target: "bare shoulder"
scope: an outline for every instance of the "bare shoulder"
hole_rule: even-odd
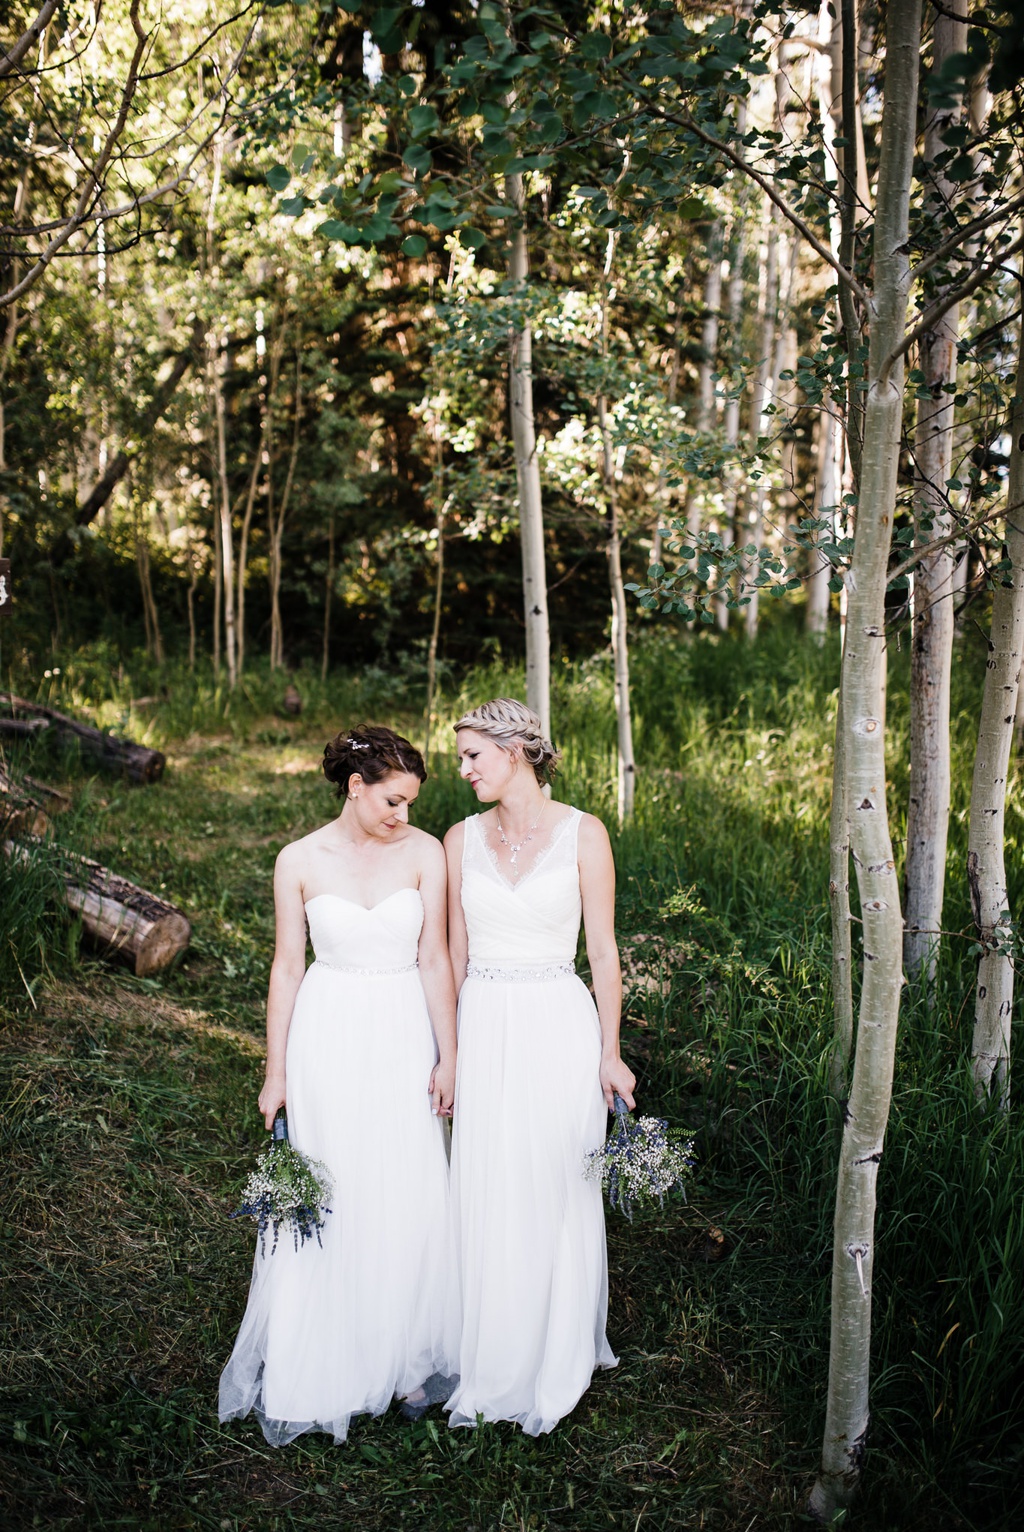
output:
[[[277,867],[283,871],[293,866],[297,867],[313,852],[319,850],[334,832],[335,826],[333,821],[282,847],[277,858]]]
[[[582,850],[594,852],[610,852],[610,838],[606,827],[602,820],[593,814],[582,811],[579,828],[579,845]]]
[[[408,830],[409,844],[424,870],[444,865],[444,850],[442,844],[436,837],[417,827],[409,825]]]
[[[451,854],[459,855],[462,849],[465,833],[465,820],[460,820],[451,826],[445,834],[443,843],[445,851]]]

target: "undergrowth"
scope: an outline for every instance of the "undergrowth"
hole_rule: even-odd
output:
[[[700,1161],[690,1204],[610,1227],[611,1338],[622,1360],[550,1436],[534,1441],[504,1426],[450,1434],[441,1421],[358,1420],[344,1449],[312,1436],[274,1453],[253,1422],[217,1425],[216,1383],[244,1306],[252,1241],[226,1214],[261,1136],[257,1115],[263,1003],[272,945],[271,871],[278,848],[336,811],[317,764],[327,735],[362,719],[389,721],[423,742],[422,697],[405,676],[372,673],[336,680],[298,673],[302,718],[281,710],[282,679],[256,671],[233,696],[210,675],[120,673],[95,655],[69,656],[39,694],[168,752],[167,776],[156,787],[131,788],[42,739],[8,753],[8,765],[70,788],[76,803],[55,834],[186,909],[195,931],[185,962],[159,979],[138,980],[89,951],[56,902],[49,863],[0,864],[4,1100],[3,1295],[8,1342],[0,1385],[0,1487],[5,1525],[64,1528],[435,1529],[480,1532],[786,1528],[799,1524],[822,1430],[838,1106],[828,1093],[830,1035],[826,828],[838,655],[769,631],[755,648],[711,633],[689,642],[650,632],[633,660],[640,781],[635,822],[615,836],[626,999],[625,1044],[644,1101],[694,1132]],[[880,1176],[872,1436],[854,1525],[894,1532],[985,1532],[1008,1525],[1024,1464],[1024,1121],[1018,1108],[1002,1120],[978,1118],[967,1077],[972,977],[967,936],[946,941],[936,1008],[906,995],[889,1136]],[[556,736],[566,758],[555,793],[613,820],[614,724],[609,663],[602,657],[554,676]],[[521,674],[498,660],[446,688],[432,728],[432,772],[415,814],[435,834],[474,807],[456,776],[449,722],[468,703],[522,688]],[[962,874],[973,727],[983,655],[965,640],[954,670],[954,790],[946,926],[968,928]],[[892,802],[906,798],[904,657],[895,656],[890,692]],[[1007,819],[1012,900],[1021,898],[1021,795],[1014,782]]]

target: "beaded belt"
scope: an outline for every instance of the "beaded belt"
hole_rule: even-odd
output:
[[[478,964],[471,961],[467,967],[467,978],[497,981],[526,982],[543,982],[574,975],[576,970],[573,961],[536,966],[513,964]]]
[[[316,957],[312,966],[320,966],[336,972],[362,977],[390,977],[394,975],[404,974],[416,971],[419,965],[415,962],[397,967],[385,968],[369,968],[335,964]]]

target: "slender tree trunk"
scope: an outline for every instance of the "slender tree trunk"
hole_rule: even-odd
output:
[[[332,511],[329,524],[328,555],[328,562],[325,580],[325,589],[321,675],[322,682],[326,682],[329,668],[331,616],[332,599],[335,576],[335,537],[336,533],[334,512]]]
[[[208,355],[208,370],[209,386],[213,404],[216,441],[216,481],[219,510],[219,566],[221,571],[220,588],[223,604],[224,632],[224,647],[229,685],[233,690],[237,681],[237,653],[235,623],[232,512],[227,465],[227,423],[221,372],[224,356],[223,347],[218,358],[211,336]]]
[[[830,819],[830,881],[829,886],[831,921],[834,1040],[831,1068],[832,1090],[837,1099],[845,1100],[853,1041],[852,938],[849,873],[850,869],[850,840],[849,799],[845,752],[845,731],[841,684],[835,731]]]
[[[860,497],[851,570],[848,576],[849,616],[842,680],[842,717],[853,854],[863,926],[864,969],[852,1083],[842,1135],[835,1213],[829,1375],[821,1468],[809,1502],[812,1513],[825,1522],[851,1500],[859,1482],[869,1415],[870,1340],[876,1187],[890,1105],[900,997],[902,926],[887,808],[882,686],[885,663],[884,598],[895,508],[903,405],[903,361],[889,359],[905,333],[909,288],[909,201],[913,166],[921,29],[921,0],[889,0],[883,112],[874,243],[874,312],[871,324]]]
[[[911,765],[905,873],[905,911],[904,962],[908,973],[924,981],[929,1000],[933,1002],[943,903],[950,794],[950,684],[954,627],[952,546],[946,546],[925,555],[914,572],[910,702]],[[959,307],[954,305],[920,344],[919,363],[932,397],[918,400],[915,439],[915,522],[918,547],[949,536],[954,529],[946,480],[951,478]],[[936,219],[946,213],[958,189],[934,167],[939,154],[949,153],[941,135],[951,126],[952,110],[933,111],[926,129],[924,162],[931,185],[929,204]],[[939,71],[951,55],[966,51],[966,23],[938,13],[934,22],[933,71]],[[966,11],[966,0],[952,0],[951,8]]]
[[[527,704],[539,715],[545,735],[550,735],[550,640],[541,487],[536,444],[532,380],[532,327],[527,316],[509,326],[509,402],[519,502],[526,643]],[[506,201],[520,213],[511,235],[508,263],[508,274],[513,293],[525,297],[529,267],[524,188],[521,173],[505,177]]]
[[[237,661],[239,677],[244,671],[246,639],[245,616],[248,549],[261,461],[261,447],[258,443],[247,489],[240,538],[237,571],[236,623],[237,639]]]
[[[436,688],[436,675],[443,597],[444,563],[444,535],[446,516],[453,500],[450,496],[438,504],[435,527],[437,550],[435,573],[434,608],[427,658],[427,686],[424,713],[424,763],[429,767],[432,727],[432,717]],[[438,494],[443,486],[438,483]],[[438,453],[442,447],[438,440]]]
[[[152,583],[149,545],[146,530],[137,514],[136,519],[135,542],[136,560],[143,603],[147,653],[151,654],[159,666],[163,667],[165,656],[156,603]]]
[[[199,564],[191,548],[189,554],[189,582],[186,594],[189,632],[188,667],[191,674],[195,671],[197,640],[195,610],[195,592],[198,584]]]
[[[269,546],[269,564],[271,607],[271,628],[270,659],[271,669],[283,669],[284,662],[282,621],[280,607],[283,537],[289,508],[300,444],[302,413],[301,353],[296,352],[296,360],[293,434],[285,485],[276,514],[271,510]]]
[[[1004,822],[1006,791],[1024,643],[1024,327],[1022,323],[1010,432],[1012,441],[1007,492],[1008,504],[1005,532],[1005,554],[1011,565],[993,594],[990,640],[972,785],[967,870],[972,909],[982,951],[978,967],[971,1066],[979,1102],[992,1102],[1005,1112],[1009,1105],[1010,1071],[1010,1033],[1014,988],[1012,944],[1014,933],[1004,862]]]
[[[818,445],[813,514],[819,520],[830,514],[833,522],[832,537],[835,533],[834,518],[839,498],[836,468],[836,422],[832,400],[827,397],[817,418]],[[823,644],[827,635],[830,600],[829,581],[832,575],[832,565],[825,555],[812,549],[810,556],[812,566],[807,585],[806,631],[818,644]],[[825,542],[830,536],[828,532],[817,532],[815,542]]]
[[[730,547],[733,541],[742,470],[733,460],[739,440],[740,422],[740,398],[735,392],[736,376],[724,409],[723,429],[726,464],[723,486],[720,535],[724,546]],[[743,273],[746,244],[746,217],[742,208],[737,211],[731,234],[729,260],[730,269],[727,293],[727,309],[729,321],[729,347],[734,373],[742,353]],[[717,626],[725,632],[729,625],[728,591],[724,589],[715,606]],[[740,123],[745,125],[746,115],[742,102],[738,112]],[[738,126],[738,134],[744,127]]]
[[[214,572],[212,650],[212,660],[215,676],[220,677],[222,659],[221,650],[223,593],[222,540],[222,523],[216,501],[216,489],[217,469],[216,448],[211,450],[214,498],[213,521],[213,564]]]
[[[627,605],[622,572],[620,519],[612,435],[604,390],[598,395],[598,417],[602,448],[602,469],[607,517],[607,551],[612,612],[611,632],[614,672],[614,690],[617,727],[617,811],[620,825],[631,819],[634,807],[636,766],[633,747],[628,642]],[[608,288],[615,248],[615,233],[609,231],[601,292],[601,343],[602,361],[607,372],[609,328]]]
[[[758,351],[759,359],[750,400],[749,448],[751,460],[755,459],[765,423],[764,412],[777,387],[775,379],[776,341],[780,320],[779,305],[779,248],[783,238],[779,210],[772,204],[768,204],[765,223],[765,252],[760,335]],[[737,531],[737,541],[759,550],[763,540],[763,512],[768,487],[767,480],[763,478],[751,483],[748,490],[750,507],[742,533]],[[741,592],[746,598],[744,621],[747,637],[756,638],[759,621],[759,589],[754,581],[761,567],[755,551],[745,566]],[[776,111],[775,126],[780,125],[782,114],[782,98],[786,82],[784,45],[780,45],[775,80]]]

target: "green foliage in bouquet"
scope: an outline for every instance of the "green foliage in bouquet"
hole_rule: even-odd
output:
[[[320,1233],[331,1210],[327,1203],[333,1189],[330,1173],[322,1163],[312,1160],[294,1148],[288,1139],[286,1118],[282,1112],[275,1121],[271,1141],[259,1157],[243,1188],[241,1205],[231,1217],[248,1216],[256,1222],[263,1252],[267,1230],[273,1228],[271,1255],[275,1252],[282,1227],[291,1232],[296,1250],[308,1239],[315,1238],[320,1245]]]
[[[683,1184],[693,1173],[692,1141],[661,1118],[647,1117],[632,1120],[623,1098],[616,1094],[614,1100],[614,1125],[604,1145],[587,1153],[584,1173],[587,1178],[600,1180],[612,1208],[622,1212],[631,1222],[635,1208],[654,1205],[663,1206],[665,1195],[677,1187],[684,1190]]]

